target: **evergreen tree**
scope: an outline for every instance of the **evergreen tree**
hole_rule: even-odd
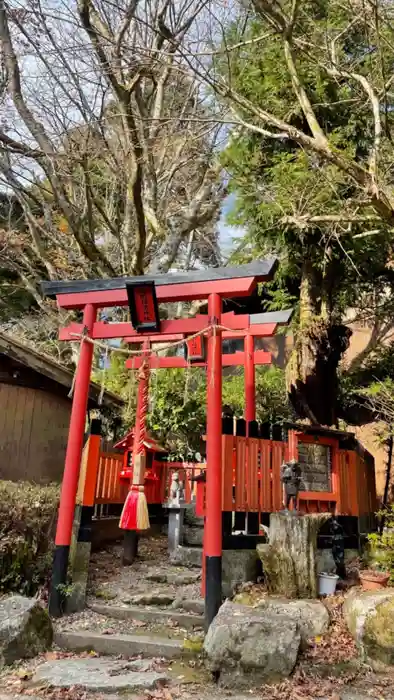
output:
[[[287,388],[298,413],[314,422],[336,424],[338,416],[337,395],[337,367],[348,344],[350,332],[344,321],[349,307],[366,321],[385,318],[393,302],[393,274],[390,268],[392,237],[388,222],[370,223],[369,218],[376,218],[367,208],[359,218],[354,212],[355,201],[362,199],[353,177],[331,162],[306,149],[286,133],[278,133],[275,138],[247,128],[233,132],[223,157],[235,203],[228,221],[246,229],[234,258],[243,261],[274,253],[280,257],[280,271],[271,287],[271,308],[280,308],[296,302],[298,310],[294,350],[287,369]],[[245,97],[251,103],[277,115],[299,131],[308,132],[311,127],[297,96],[282,39],[278,34],[269,35],[263,43],[254,44],[268,26],[260,18],[252,17],[244,23],[240,37],[237,24],[230,30],[226,46],[241,42],[242,46],[216,61],[216,69],[237,93]],[[368,159],[375,136],[368,110],[356,105],[348,82],[328,73],[307,51],[297,53],[297,74],[313,108],[313,112],[332,146],[360,164]],[[332,2],[308,3],[300,21],[304,36],[309,26],[312,42],[325,28],[340,32],[348,23],[347,13],[332,13]],[[358,71],[362,74],[365,62],[375,61],[366,51],[365,28],[356,23],[347,30],[345,50],[350,61],[357,61]],[[387,135],[392,127],[392,112],[386,114]]]

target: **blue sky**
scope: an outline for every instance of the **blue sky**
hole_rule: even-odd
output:
[[[226,259],[234,247],[234,239],[241,238],[244,232],[241,227],[230,226],[226,224],[226,217],[234,202],[235,195],[231,194],[224,201],[220,219],[218,224],[220,245],[224,259]]]

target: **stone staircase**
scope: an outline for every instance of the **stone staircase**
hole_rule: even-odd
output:
[[[145,574],[145,591],[126,597],[114,597],[104,603],[91,596],[88,601],[88,607],[85,611],[64,618],[56,624],[55,635],[55,643],[60,649],[74,652],[93,651],[103,655],[118,656],[142,656],[148,658],[187,659],[201,652],[204,634],[204,602],[199,596],[199,590],[201,574],[182,567],[167,565],[163,571],[154,569]]]

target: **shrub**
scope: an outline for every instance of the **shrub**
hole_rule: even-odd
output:
[[[40,486],[25,482],[18,482],[0,481],[0,592],[17,591],[26,595],[33,595],[47,580],[50,569],[53,547],[53,540],[59,497],[59,489],[58,485]]]
[[[372,533],[368,535],[368,539],[370,546],[370,558],[372,568],[386,571],[391,574],[390,579],[390,583],[394,584],[394,505],[390,505],[385,510],[378,513],[379,518],[384,517],[384,528],[382,534]]]

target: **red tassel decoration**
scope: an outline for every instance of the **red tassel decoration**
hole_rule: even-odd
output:
[[[120,518],[119,527],[120,529],[133,530],[137,530],[137,518],[138,496],[138,491],[133,489],[139,487],[132,487],[129,491],[126,498],[122,511]]]
[[[137,403],[136,421],[134,433],[133,456],[133,471],[132,484],[126,498],[120,519],[119,528],[131,531],[138,531],[148,530],[150,526],[148,507],[146,496],[144,490],[145,460],[145,449],[144,445],[146,429],[146,417],[148,408],[149,390],[149,363],[144,363],[140,370]],[[148,348],[147,342],[145,343],[145,352]]]
[[[133,485],[129,491],[121,514],[119,526],[122,529],[140,531],[147,530],[150,526],[147,502],[143,486]]]

